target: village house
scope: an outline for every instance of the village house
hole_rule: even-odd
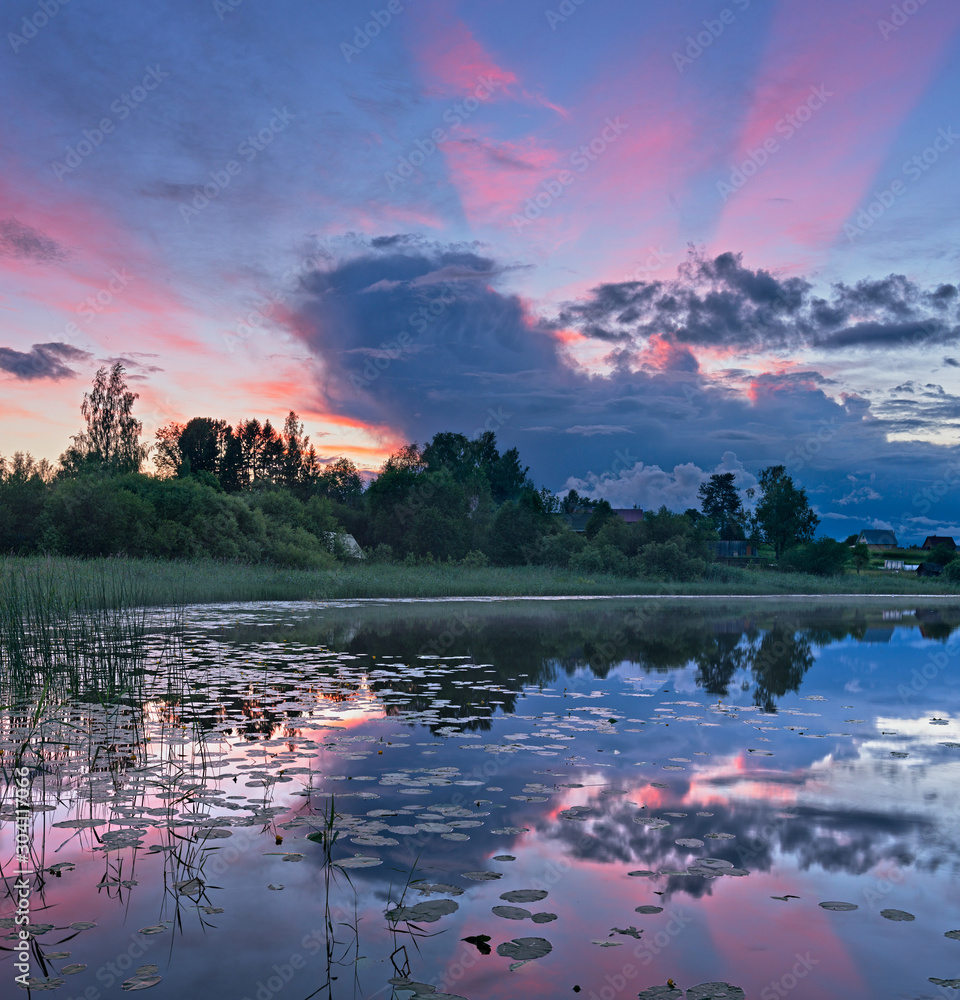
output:
[[[857,539],[857,544],[866,544],[870,551],[881,551],[898,548],[898,542],[895,534],[893,531],[881,529],[863,529]]]
[[[920,548],[927,550],[932,550],[941,547],[947,548],[951,551],[955,551],[957,547],[956,543],[953,537],[947,536],[928,536]]]

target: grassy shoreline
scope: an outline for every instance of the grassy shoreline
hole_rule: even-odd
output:
[[[706,597],[863,596],[951,596],[960,599],[960,589],[942,582],[893,573],[864,573],[822,578],[763,569],[723,568],[724,579],[679,583],[558,570],[543,567],[471,568],[454,565],[420,566],[368,564],[344,565],[334,570],[286,570],[263,565],[116,558],[83,560],[63,557],[7,557],[0,560],[0,592],[9,587],[35,586],[38,582],[69,596],[78,608],[155,606],[252,601],[410,598],[647,596]]]

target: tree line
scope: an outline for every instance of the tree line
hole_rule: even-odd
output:
[[[694,580],[724,572],[715,564],[713,541],[751,538],[771,544],[781,564],[809,572],[839,572],[850,551],[831,539],[812,540],[818,522],[805,493],[779,465],[760,472],[755,510],[747,513],[733,473],[715,474],[700,487],[700,508],[674,513],[663,507],[628,525],[605,501],[585,498],[570,490],[562,499],[534,483],[516,448],[500,451],[493,431],[471,439],[459,433],[440,432],[423,446],[408,444],[389,457],[365,489],[360,471],[346,458],[324,461],[309,440],[296,413],[289,413],[281,429],[252,418],[235,424],[204,416],[161,427],[151,448],[142,442],[142,425],[132,413],[137,394],[128,387],[122,364],[98,371],[80,409],[85,424],[55,465],[20,453],[0,464],[0,552],[218,558],[327,569],[350,555],[343,539],[352,534],[369,559],[383,562],[530,565],[671,580]],[[564,515],[587,515],[585,532],[572,532]],[[156,473],[143,471],[151,451]]]

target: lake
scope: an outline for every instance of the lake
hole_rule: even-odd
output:
[[[147,989],[157,998],[521,998],[883,998],[960,998],[960,604],[932,599],[691,600],[647,599],[398,601],[248,604],[187,608],[179,624],[166,613],[148,613],[136,654],[101,686],[85,677],[60,686],[49,670],[6,677],[0,740],[6,770],[0,848],[6,891],[0,913],[2,995],[15,995],[16,829],[29,830],[30,989],[91,1000]],[[22,767],[28,812],[16,813],[14,765]]]

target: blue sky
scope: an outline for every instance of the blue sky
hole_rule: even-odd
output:
[[[613,0],[345,3],[284,9],[255,0],[161,0],[142,9],[108,0],[15,2],[2,14],[0,75],[9,110],[0,177],[0,454],[23,448],[55,459],[78,427],[81,396],[97,366],[120,357],[137,383],[145,432],[195,416],[281,418],[295,408],[325,456],[345,454],[372,470],[398,445],[446,430],[496,429],[502,444],[519,447],[536,480],[559,490],[574,483],[624,504],[689,506],[704,475],[734,469],[747,487],[764,465],[783,463],[808,490],[830,535],[890,524],[909,538],[960,530],[954,482],[960,378],[956,181],[960,152],[958,8],[935,0],[637,4]]]

